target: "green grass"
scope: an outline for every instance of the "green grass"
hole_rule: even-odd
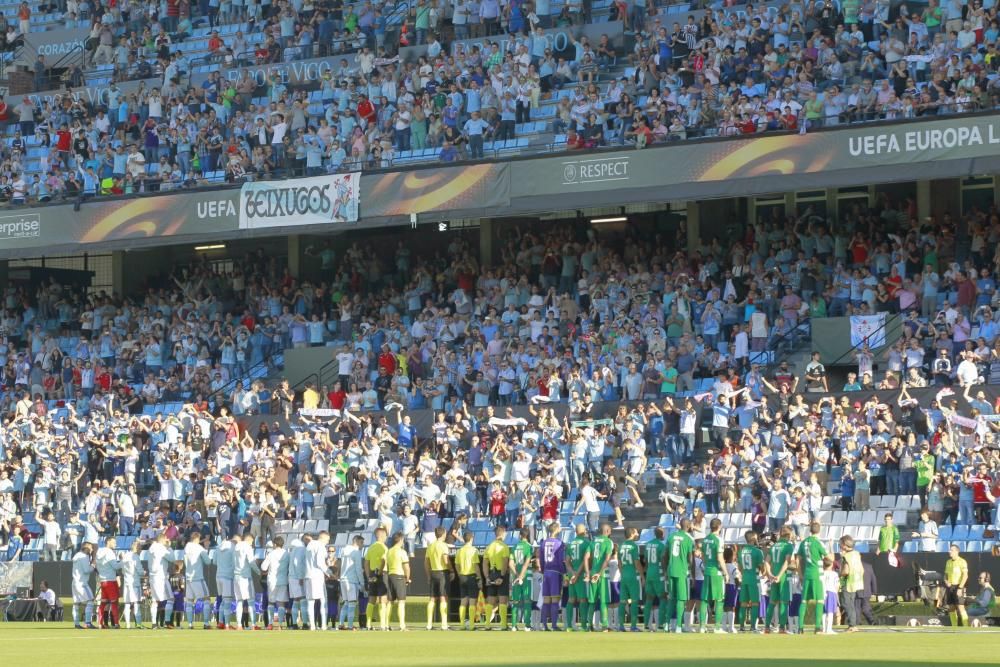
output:
[[[439,667],[451,665],[499,667],[558,665],[652,667],[666,663],[695,667],[801,667],[860,667],[945,664],[953,666],[996,664],[997,633],[986,630],[971,632],[946,631],[868,632],[832,637],[806,635],[800,636],[623,634],[460,632],[362,632],[350,633],[286,631],[279,632],[168,631],[76,631],[67,623],[0,624],[0,651],[4,664],[86,664],[143,666],[200,664],[215,667],[222,665],[362,665],[377,667],[433,665]]]

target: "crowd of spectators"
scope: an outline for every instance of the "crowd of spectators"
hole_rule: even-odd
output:
[[[997,8],[992,2],[949,0],[913,12],[880,0],[711,6],[697,20],[650,1],[570,2],[557,8],[544,1],[420,0],[404,11],[390,2],[199,3],[169,0],[160,4],[67,2],[58,6],[68,25],[91,24],[84,61],[60,74],[68,90],[50,99],[27,97],[0,102],[0,127],[16,126],[3,147],[0,194],[13,203],[173,189],[204,184],[392,167],[397,160],[430,147],[442,161],[485,158],[484,142],[506,142],[529,125],[543,148],[579,149],[618,144],[643,146],[679,139],[808,129],[854,122],[901,119],[992,109],[997,98]],[[344,53],[316,82],[219,76],[240,66],[289,62]],[[552,40],[553,31],[607,18],[623,20],[627,46],[605,34],[596,39]],[[40,55],[34,66],[36,90],[53,90],[54,65]],[[99,100],[81,94],[99,66],[112,83]],[[3,27],[15,38],[40,15],[29,10],[26,18]],[[196,86],[190,77],[207,63],[214,71]],[[466,37],[496,38],[469,48],[457,42]],[[411,57],[403,45],[425,47],[420,56]],[[140,79],[141,87],[124,89],[124,82]],[[194,34],[207,22],[209,34]],[[199,41],[198,51],[184,46]]]
[[[916,220],[910,203],[884,200],[871,209],[853,207],[834,225],[810,211],[764,218],[730,239],[708,238],[689,253],[683,231],[667,238],[635,224],[616,234],[595,226],[510,227],[501,235],[494,262],[486,267],[458,234],[435,255],[414,256],[407,244],[308,245],[298,277],[258,250],[225,276],[198,262],[129,298],[103,294],[82,297],[52,281],[32,294],[11,286],[5,293],[0,371],[5,416],[0,437],[0,534],[15,557],[25,548],[12,534],[40,533],[45,558],[64,548],[61,535],[127,534],[181,534],[197,528],[221,535],[250,531],[264,544],[281,518],[336,518],[340,506],[353,498],[361,515],[403,527],[412,541],[443,517],[486,518],[534,527],[563,518],[562,500],[571,500],[593,528],[602,512],[613,514],[619,526],[650,484],[662,484],[664,510],[677,513],[751,512],[755,528],[772,530],[786,522],[802,530],[836,481],[843,509],[866,509],[870,495],[917,494],[931,521],[988,524],[999,493],[996,407],[983,384],[995,383],[998,247],[1000,219],[994,210],[945,219]],[[825,316],[905,312],[903,339],[882,359],[859,347],[842,390],[818,359],[794,371],[786,356]],[[324,346],[337,369],[337,381],[321,387],[251,377],[288,347]],[[937,383],[933,400],[910,395]]]

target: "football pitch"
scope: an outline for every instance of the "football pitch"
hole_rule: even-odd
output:
[[[69,623],[4,623],[0,625],[0,651],[4,664],[88,664],[141,666],[202,664],[207,665],[363,665],[374,667],[435,665],[502,667],[558,665],[652,667],[666,663],[694,667],[800,667],[856,667],[948,664],[954,666],[997,664],[995,651],[1000,634],[987,630],[965,632],[944,630],[872,631],[839,636],[674,635],[646,633],[604,634],[478,631],[429,632],[421,628],[405,632],[206,631],[74,630]]]

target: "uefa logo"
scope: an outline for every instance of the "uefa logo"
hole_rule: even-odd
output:
[[[575,182],[577,178],[577,168],[575,163],[569,163],[564,166],[564,183],[570,183]]]

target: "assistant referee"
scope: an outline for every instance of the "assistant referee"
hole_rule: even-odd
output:
[[[443,527],[439,526],[434,530],[435,540],[427,547],[424,562],[425,568],[430,584],[430,598],[427,604],[427,629],[432,630],[436,602],[439,606],[442,630],[449,630],[448,621],[448,576],[451,568],[450,547],[444,540],[446,532]]]
[[[409,560],[409,554],[405,547],[403,532],[395,532],[392,537],[392,545],[385,554],[385,567],[388,577],[388,591],[390,603],[395,603],[400,631],[407,631],[405,616],[405,603],[407,595],[407,589],[411,579]]]

